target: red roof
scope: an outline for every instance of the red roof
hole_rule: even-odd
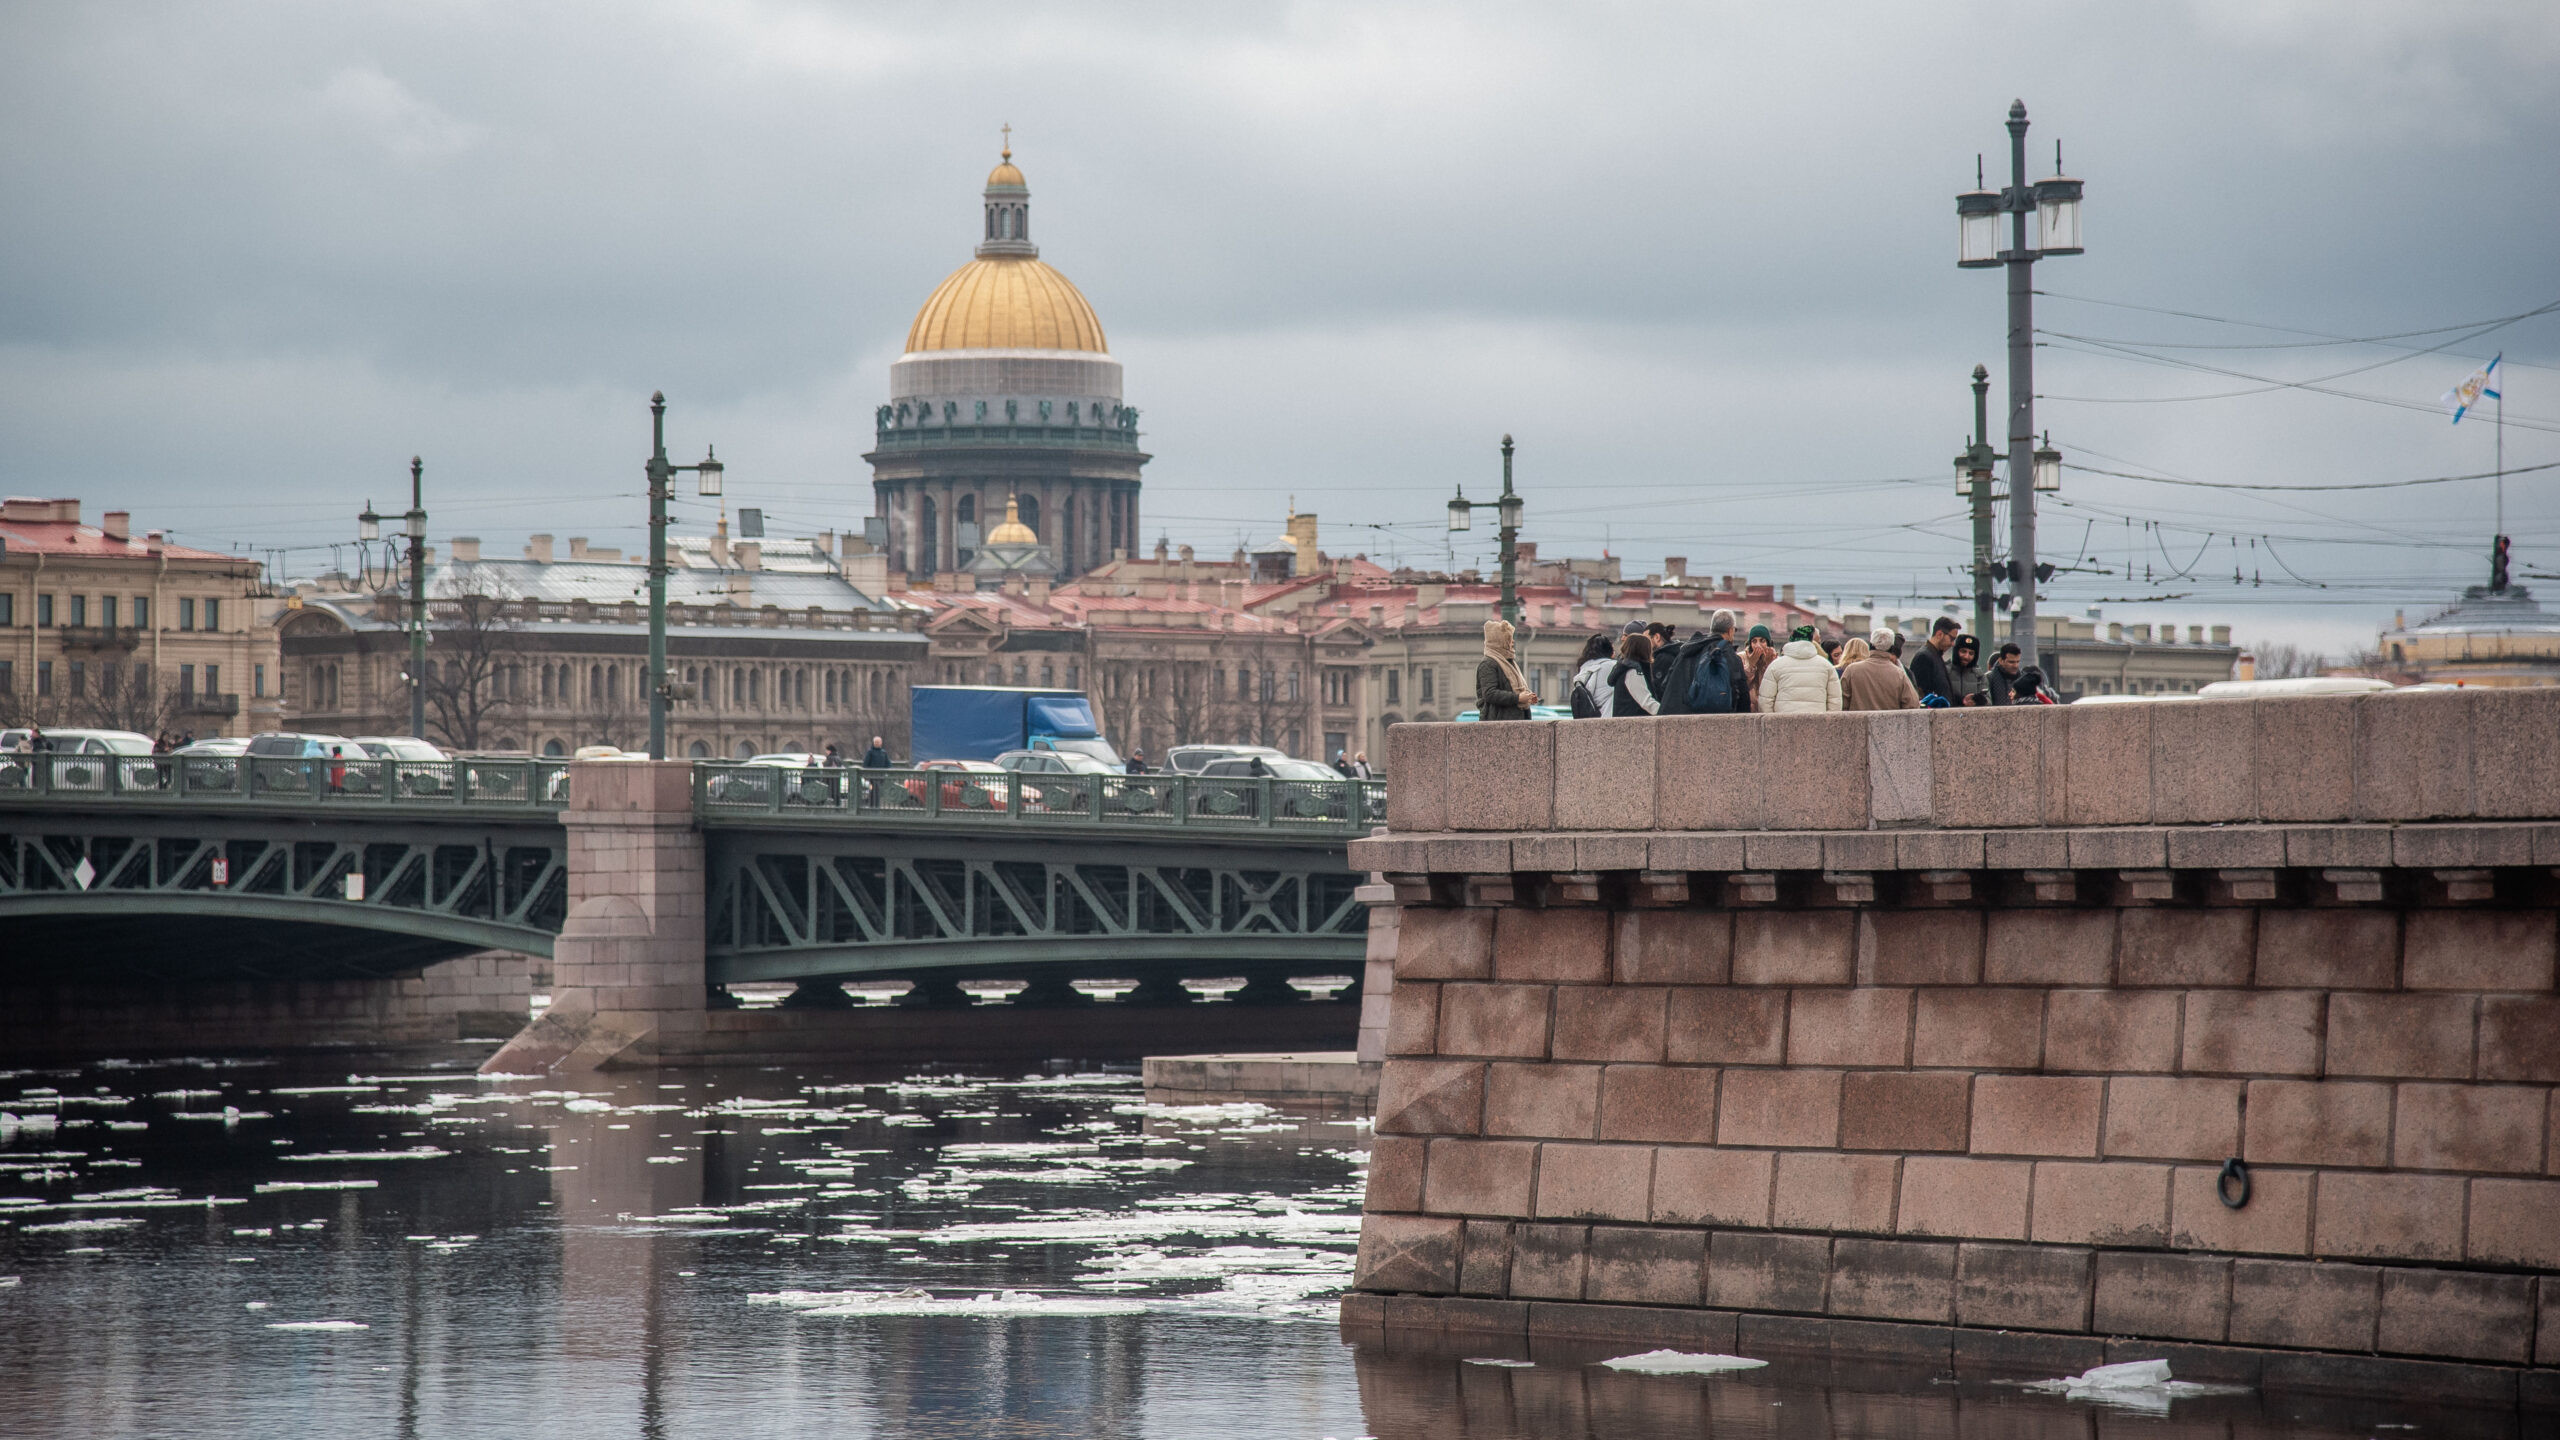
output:
[[[23,551],[80,558],[144,560],[154,557],[153,543],[140,534],[126,539],[109,538],[102,529],[70,522],[0,519],[0,538],[11,552]],[[230,561],[253,565],[250,557],[161,542],[157,553],[172,559]]]

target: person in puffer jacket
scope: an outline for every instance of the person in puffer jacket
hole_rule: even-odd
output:
[[[1578,693],[1593,704],[1601,718],[1609,717],[1612,695],[1608,676],[1616,663],[1609,637],[1601,634],[1590,637],[1580,655],[1569,693]]]
[[[1814,642],[1812,626],[1798,627],[1778,658],[1771,662],[1762,675],[1758,693],[1758,708],[1761,713],[1802,713],[1842,710],[1843,698],[1839,675]]]

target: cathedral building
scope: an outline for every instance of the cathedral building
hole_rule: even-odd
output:
[[[950,576],[945,588],[964,589],[994,531],[1009,525],[1008,541],[1029,530],[1060,581],[1137,550],[1141,469],[1150,457],[1139,449],[1138,412],[1123,402],[1122,365],[1110,355],[1096,312],[1072,283],[1042,260],[1029,232],[1029,190],[1007,147],[983,190],[983,236],[973,259],[941,282],[919,311],[891,373],[891,398],[876,410],[875,448],[863,457],[873,467],[876,515],[885,520],[887,563],[919,587]]]

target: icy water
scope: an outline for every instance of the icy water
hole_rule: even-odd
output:
[[[1409,1339],[1348,1345],[1333,1319],[1356,1241],[1366,1126],[1243,1107],[1151,1107],[1131,1075],[881,1076],[790,1068],[549,1081],[477,1079],[454,1050],[330,1063],[187,1062],[0,1070],[0,1436],[330,1436],[1438,1437],[2001,1436],[2006,1440],[2082,1440],[2135,1431],[2281,1436],[2513,1433],[2511,1419],[2386,1405],[2132,1396],[2105,1405],[1947,1377],[1789,1362],[1715,1376],[1611,1370],[1622,1348]]]

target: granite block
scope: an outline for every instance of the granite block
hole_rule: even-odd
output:
[[[2468,693],[2474,751],[2475,811],[2483,817],[2548,818],[2560,813],[2560,686],[2508,689],[2481,688]]]
[[[1866,716],[1869,820],[1879,827],[1928,823],[1932,817],[1933,791],[1932,750],[1930,731],[1934,716],[1922,711],[1879,712]]]
[[[1756,829],[1767,824],[1763,793],[1762,717],[1684,716],[1656,720],[1656,823],[1663,829],[1714,831]]]
[[[1932,816],[1939,826],[1957,828],[2033,825],[2042,823],[2040,730],[2034,710],[2054,707],[2008,707],[1953,710],[1931,717]]]
[[[1764,777],[1763,829],[1864,830],[1869,822],[1867,721],[1864,715],[1840,712],[1815,714],[1774,714],[1761,717],[1760,762]]]
[[[1388,788],[1388,825],[1393,833],[1438,832],[1450,829],[1446,804],[1447,744],[1456,724],[1401,723],[1387,727],[1386,774],[1393,779]]]
[[[2142,825],[2152,821],[2151,766],[2151,728],[2153,704],[2069,707],[2066,740],[2068,760],[2063,823],[2080,826]]]
[[[1657,1224],[1763,1227],[1767,1226],[1774,1178],[1774,1152],[1723,1147],[1705,1148],[1665,1145],[1657,1149],[1651,1219]]]
[[[2256,811],[2261,820],[2311,822],[2347,820],[2354,811],[2355,775],[2352,760],[2356,729],[2354,696],[2304,696],[2246,702],[2255,714],[2255,749]]]
[[[1730,980],[1732,947],[1732,916],[1724,911],[1634,909],[1614,913],[1613,977],[1618,984],[1665,984],[1687,986],[1723,986]]]
[[[2354,816],[2363,821],[2401,821],[2459,819],[2472,814],[2473,774],[2470,695],[2457,691],[2390,692],[2354,697]]]
[[[1555,734],[1564,727],[1552,724],[1480,724],[1454,725],[1445,750],[1446,828],[1453,831],[1546,831],[1555,827]]]
[[[2148,711],[2151,715],[2150,768],[2153,819],[2160,824],[2211,825],[2256,819],[2256,716],[2253,702],[2183,700],[2143,706],[2110,707]]]
[[[1649,718],[1626,718],[1534,727],[1554,731],[1554,825],[1565,830],[1651,830],[1656,822],[1657,770],[1656,739],[1660,722]]]

